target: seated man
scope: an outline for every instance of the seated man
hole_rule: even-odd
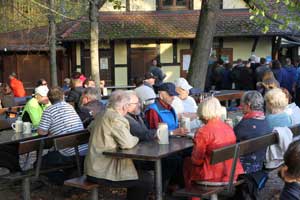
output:
[[[127,200],[143,199],[147,199],[148,192],[152,185],[143,180],[138,175],[137,171],[131,159],[122,159],[109,157],[102,154],[102,152],[116,148],[127,149],[133,148],[138,143],[139,139],[137,137],[130,135],[129,124],[126,118],[124,117],[127,113],[130,106],[134,104],[138,103],[137,98],[129,92],[117,90],[112,93],[109,100],[107,109],[96,117],[89,127],[91,133],[88,153],[85,160],[85,172],[89,181],[107,185],[113,187],[127,187]]]
[[[58,87],[52,87],[49,92],[48,97],[52,105],[47,108],[44,112],[38,129],[38,134],[43,135],[51,134],[53,135],[64,134],[77,131],[84,130],[83,125],[78,115],[72,106],[64,101],[64,94],[62,89]],[[59,151],[57,156],[61,159],[60,161],[64,161],[68,162],[74,159],[70,157],[75,155],[74,148],[67,148]],[[87,149],[87,145],[80,145],[79,148],[79,152],[82,156]],[[51,161],[54,163],[56,161]]]
[[[187,131],[187,130],[183,128],[179,128],[177,115],[171,105],[175,95],[176,97],[178,94],[175,90],[175,85],[172,83],[162,83],[158,88],[158,93],[159,97],[154,103],[149,105],[145,111],[145,117],[148,124],[148,127],[152,129],[156,129],[158,128],[158,124],[162,122],[167,124],[168,126],[169,131],[173,131],[173,134],[178,135],[186,135]]]
[[[82,121],[84,125],[84,127],[87,127],[94,118],[96,115],[98,113],[103,110],[105,106],[100,102],[101,98],[100,90],[101,89],[97,88],[88,87],[83,91],[81,99],[81,106],[79,107],[78,114]]]
[[[72,86],[67,98],[66,97],[66,102],[71,103],[69,104],[73,105],[76,110],[79,108],[80,100],[82,93],[84,89],[83,86],[83,82],[78,78],[76,79],[72,79]]]
[[[133,98],[136,103],[132,104],[129,105],[128,112],[125,117],[128,121],[130,126],[130,130],[131,134],[139,138],[140,141],[147,141],[154,140],[156,135],[156,129],[148,129],[144,123],[144,122],[141,116],[141,105],[138,98],[135,94],[136,93],[132,91]]]
[[[23,110],[22,116],[22,120],[25,122],[31,122],[34,128],[36,128],[38,127],[43,113],[46,108],[49,104],[49,101],[47,95],[49,90],[47,86],[43,86],[43,85],[36,88],[35,89],[35,93],[34,97],[29,100],[26,104]]]
[[[154,103],[154,101],[156,97],[156,95],[154,91],[153,86],[155,84],[155,80],[156,78],[152,73],[148,72],[145,75],[144,80],[142,85],[138,86],[135,90],[135,91],[137,95],[141,101],[142,104],[147,105]]]
[[[92,79],[88,78],[84,80],[86,81],[83,82],[83,87],[85,88],[89,88],[90,87],[95,88],[96,86],[95,81]]]

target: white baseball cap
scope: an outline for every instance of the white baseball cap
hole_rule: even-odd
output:
[[[178,87],[179,87],[187,91],[188,91],[192,88],[193,88],[187,81],[185,78],[178,78],[175,82],[175,86]]]
[[[46,97],[49,91],[48,87],[44,85],[42,85],[35,88],[35,94],[38,94],[44,97]]]

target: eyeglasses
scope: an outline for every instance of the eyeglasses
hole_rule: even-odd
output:
[[[137,103],[128,103],[131,104],[140,105],[140,102],[135,102]]]

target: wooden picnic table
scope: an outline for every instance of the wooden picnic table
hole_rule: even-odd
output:
[[[226,101],[236,99],[240,99],[244,93],[246,91],[238,90],[219,90],[221,91],[216,91],[214,94],[215,97],[219,99],[219,101]]]
[[[170,137],[169,144],[163,144],[165,145],[160,144],[156,141],[141,142],[132,149],[120,150],[122,149],[112,150],[103,152],[103,154],[109,156],[117,158],[129,158],[135,160],[155,161],[155,174],[156,196],[157,200],[163,200],[162,183],[162,173],[161,162],[162,158],[164,158],[176,153],[180,152],[193,147],[193,142],[191,139],[184,137],[179,138],[177,137]]]

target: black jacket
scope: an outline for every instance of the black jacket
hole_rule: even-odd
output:
[[[148,129],[144,123],[143,118],[142,120],[141,116],[137,116],[129,113],[125,116],[128,121],[129,121],[130,127],[130,131],[132,135],[138,137],[140,141],[150,141],[155,139],[156,131],[157,130],[152,129]]]

